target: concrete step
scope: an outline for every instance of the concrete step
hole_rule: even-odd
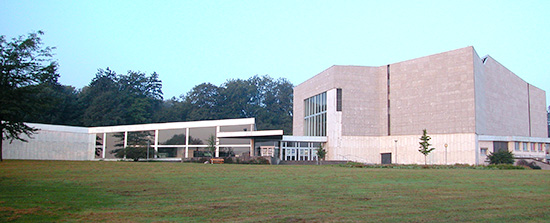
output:
[[[550,164],[535,159],[527,158],[522,159],[525,160],[529,162],[535,162],[536,165],[541,167],[541,169],[546,170],[550,170]],[[520,160],[518,159],[517,159],[515,160]]]

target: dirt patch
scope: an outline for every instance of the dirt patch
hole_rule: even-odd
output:
[[[3,212],[7,212],[6,216],[5,214],[7,220],[10,221],[16,220],[24,215],[34,215],[43,214],[42,208],[36,208],[18,209],[10,207],[0,207],[0,213]]]

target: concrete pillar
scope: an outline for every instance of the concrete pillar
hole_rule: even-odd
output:
[[[219,145],[220,141],[218,137],[217,136],[220,131],[220,126],[216,126],[216,130],[215,143],[216,150],[215,151],[215,157],[219,157]]]
[[[189,148],[189,128],[186,128],[186,134],[185,132],[186,137],[185,150],[185,158],[189,158],[188,154],[189,150],[188,152]]]
[[[155,157],[158,158],[158,142],[159,138],[158,135],[159,131],[160,130],[156,129],[154,135],[155,133],[154,139],[154,143]]]
[[[102,152],[102,156],[103,160],[105,158],[106,148],[106,135],[108,134],[104,133],[103,134],[103,139]]]

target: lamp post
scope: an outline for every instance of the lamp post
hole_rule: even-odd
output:
[[[395,144],[395,159],[396,165],[398,163],[397,160],[397,144],[398,140],[396,139],[394,140]]]
[[[448,164],[447,159],[447,151],[448,145],[446,142],[444,146],[445,148],[445,165],[447,165]]]

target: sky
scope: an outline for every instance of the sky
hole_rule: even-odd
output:
[[[327,1],[241,0],[197,1],[137,1],[110,0],[76,1],[50,0],[32,1],[0,0],[0,33],[9,39],[40,30],[44,31],[43,41],[46,46],[56,47],[54,58],[59,62],[60,83],[81,88],[89,84],[99,69],[109,68],[119,73],[125,73],[129,70],[150,73],[157,72],[163,83],[164,98],[178,97],[205,81],[219,86],[228,79],[246,79],[255,75],[269,75],[274,78],[286,78],[296,86],[333,65],[380,66],[473,45],[479,56],[489,55],[527,82],[547,92],[547,106],[550,105],[550,72],[548,68],[550,57],[550,1],[503,1],[429,1],[425,0],[409,1]]]

